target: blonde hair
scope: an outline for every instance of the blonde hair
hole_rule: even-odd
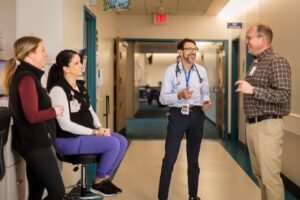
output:
[[[5,94],[9,94],[9,89],[12,78],[15,72],[17,67],[16,60],[24,60],[31,52],[35,52],[36,48],[37,50],[38,45],[42,40],[39,38],[32,36],[24,36],[26,37],[22,37],[15,41],[14,45],[14,49],[15,57],[10,59],[4,64],[1,75],[1,85],[2,89]]]

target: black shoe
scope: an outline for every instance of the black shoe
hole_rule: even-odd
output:
[[[201,200],[200,197],[189,197],[189,200]]]
[[[112,187],[108,184],[106,183],[109,181],[103,181],[97,184],[93,184],[91,188],[90,189],[91,192],[95,194],[99,194],[105,197],[113,196],[119,193]]]
[[[105,182],[107,183],[106,184],[110,187],[111,187],[116,191],[118,192],[116,193],[121,193],[122,191],[122,189],[118,187],[109,180]]]

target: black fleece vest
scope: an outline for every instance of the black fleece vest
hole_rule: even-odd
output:
[[[77,84],[79,91],[73,89],[66,80],[62,80],[57,84],[54,86],[58,86],[62,88],[66,94],[68,102],[69,107],[70,119],[73,122],[81,125],[86,127],[94,129],[93,117],[89,109],[90,105],[90,101],[89,96],[85,87],[83,81],[77,81]],[[66,131],[62,130],[57,123],[57,138],[75,137],[80,136]]]
[[[55,119],[48,120],[44,122],[35,124],[30,124],[27,120],[23,111],[21,102],[18,90],[19,84],[23,77],[28,75],[32,77],[35,82],[38,96],[38,110],[46,109],[51,107],[51,100],[46,91],[41,84],[41,78],[44,72],[41,70],[23,61],[18,67],[15,73],[11,82],[9,96],[9,108],[13,117],[14,122],[13,129],[13,139],[12,143],[14,148],[19,151],[25,151],[39,148],[43,148],[48,147],[52,145],[55,139],[56,130],[55,125]]]

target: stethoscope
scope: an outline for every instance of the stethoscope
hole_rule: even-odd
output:
[[[180,85],[180,80],[178,76],[178,73],[182,74],[181,73],[181,71],[179,67],[179,62],[178,60],[176,67],[175,73],[177,81],[177,85]],[[193,64],[191,68],[192,70],[193,66],[195,68],[199,79],[199,80],[200,85],[203,81],[203,77],[202,79],[197,68],[194,64]]]

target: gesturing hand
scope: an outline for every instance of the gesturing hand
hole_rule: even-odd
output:
[[[203,107],[206,111],[207,110],[211,107],[212,104],[210,100],[206,100],[208,101],[204,101],[203,103]]]
[[[237,80],[235,84],[237,87],[236,92],[241,92],[247,94],[253,94],[253,92],[254,86],[253,86],[249,83],[246,81],[242,80],[238,80],[238,82]]]
[[[193,91],[191,91],[190,92],[189,87],[184,88],[181,92],[178,93],[178,97],[181,98],[186,99],[190,99],[192,97]]]

